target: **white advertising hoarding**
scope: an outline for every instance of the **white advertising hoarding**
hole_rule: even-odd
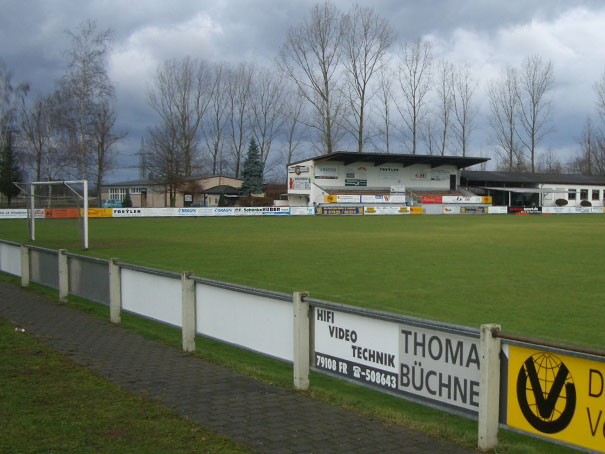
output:
[[[508,212],[508,208],[505,206],[489,206],[488,209],[488,214],[507,214]]]
[[[462,196],[442,196],[442,203],[447,204],[482,204],[483,200],[481,196],[466,197]]]
[[[290,215],[290,207],[283,206],[285,207],[238,207],[234,208],[234,215],[253,216],[281,215]]]
[[[26,209],[0,209],[0,219],[26,219],[28,216],[28,210]]]
[[[479,339],[471,336],[377,319],[360,315],[320,308],[314,308],[314,338],[315,354],[314,367],[353,380],[405,395],[413,399],[425,401],[443,407],[452,408],[474,414],[478,412],[480,371]]]
[[[442,213],[446,215],[459,215],[460,213],[460,207],[456,206],[449,207],[445,206],[442,209]]]
[[[337,203],[360,203],[360,195],[336,195]]]
[[[405,206],[376,206],[372,207],[364,207],[364,215],[404,215],[410,213],[409,207]]]

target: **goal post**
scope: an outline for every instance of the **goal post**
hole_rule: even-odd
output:
[[[66,181],[47,181],[33,182],[29,183],[29,222],[30,240],[35,241],[35,211],[36,207],[35,200],[36,198],[35,189],[39,186],[62,185],[66,187],[82,200],[82,241],[83,249],[88,249],[88,180],[70,180]],[[73,187],[77,185],[82,185],[82,195]]]

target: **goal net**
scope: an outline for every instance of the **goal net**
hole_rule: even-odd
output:
[[[69,181],[48,181],[34,182],[18,185],[22,190],[25,185],[28,198],[28,212],[30,239],[34,242],[36,234],[36,219],[77,219],[81,233],[83,249],[88,249],[88,180],[71,180]]]

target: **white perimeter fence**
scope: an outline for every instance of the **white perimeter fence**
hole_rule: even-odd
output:
[[[307,389],[311,370],[443,410],[478,420],[479,449],[486,450],[496,447],[498,427],[504,427],[557,443],[605,453],[605,354],[599,351],[555,345],[500,333],[499,325],[483,325],[478,329],[425,320],[313,299],[301,292],[286,294],[225,283],[196,277],[188,273],[177,274],[123,263],[115,259],[109,261],[0,240],[0,271],[20,277],[22,286],[27,287],[30,281],[57,289],[62,302],[71,294],[110,306],[110,321],[119,324],[121,311],[125,311],[181,328],[184,351],[195,351],[195,334],[205,336],[293,364],[294,388]]]

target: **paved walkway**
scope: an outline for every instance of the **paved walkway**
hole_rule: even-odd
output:
[[[143,338],[109,323],[32,293],[24,291],[15,285],[0,282],[0,317],[13,324],[25,327],[28,333],[36,337],[43,343],[94,371],[99,375],[134,393],[155,399],[185,417],[207,428],[260,452],[275,453],[389,453],[437,453],[460,454],[474,451],[434,440],[423,434],[360,416],[338,407],[316,401],[304,395],[282,388],[266,385],[177,350]]]

